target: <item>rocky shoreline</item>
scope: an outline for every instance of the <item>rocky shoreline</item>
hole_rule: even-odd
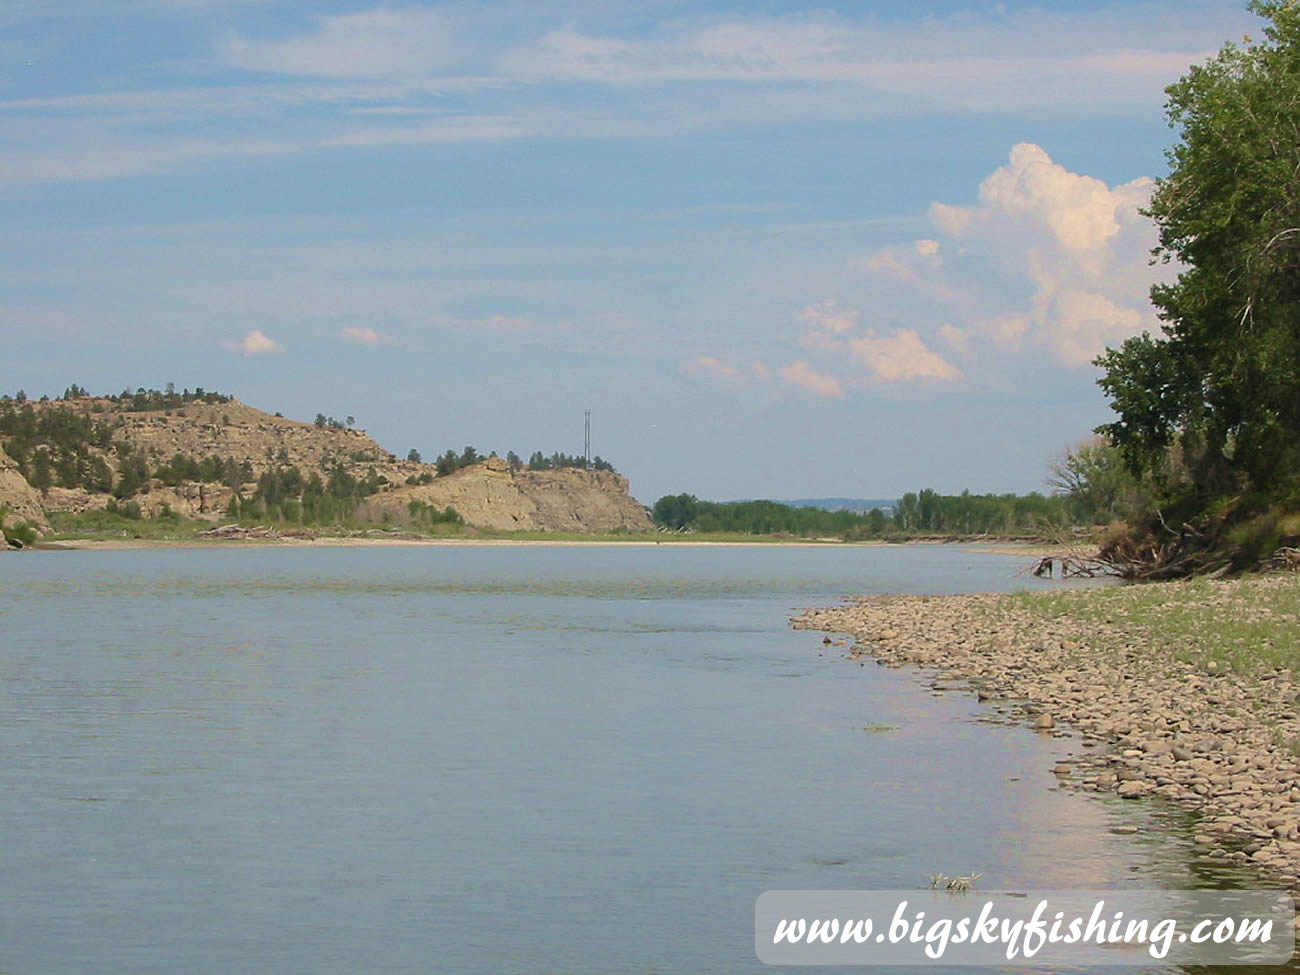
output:
[[[1257,866],[1269,883],[1300,890],[1300,690],[1290,669],[1266,668],[1247,674],[1212,660],[1195,663],[1140,628],[1119,620],[1045,616],[1023,597],[1000,595],[864,597],[842,607],[809,610],[791,621],[795,627],[852,635],[851,658],[873,657],[880,665],[921,667],[932,687],[943,690],[966,688],[1010,720],[1022,721],[1044,734],[1079,736],[1078,757],[1058,763],[1055,771],[1064,787],[1134,799],[1158,797],[1187,806],[1200,816],[1194,839],[1200,856]],[[1295,586],[1294,576],[1262,583]]]

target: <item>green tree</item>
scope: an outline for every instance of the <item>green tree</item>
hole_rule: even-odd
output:
[[[672,496],[664,496],[657,500],[652,511],[655,523],[668,528],[680,530],[691,526],[696,520],[699,504],[695,496],[688,494],[681,494]]]
[[[1118,449],[1103,437],[1098,436],[1069,447],[1049,468],[1048,484],[1056,493],[1069,499],[1075,520],[1102,524],[1118,519],[1123,520],[1143,516],[1149,503],[1138,481],[1127,468]]]
[[[1148,211],[1159,229],[1158,258],[1184,267],[1174,282],[1153,287],[1151,296],[1162,320],[1163,335],[1137,337],[1096,360],[1107,372],[1100,381],[1119,419],[1098,429],[1117,445],[1133,469],[1158,476],[1163,488],[1217,494],[1254,489],[1277,495],[1300,480],[1300,240],[1300,5],[1282,0],[1253,0],[1249,8],[1266,20],[1263,40],[1226,45],[1217,56],[1168,87],[1168,117],[1180,140],[1168,154],[1171,174],[1159,181]],[[1164,454],[1177,449],[1190,472],[1180,485],[1169,484]]]

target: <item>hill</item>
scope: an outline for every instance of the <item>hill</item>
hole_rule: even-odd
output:
[[[349,520],[403,526],[459,520],[482,528],[541,531],[651,530],[652,524],[644,508],[630,496],[627,479],[610,470],[558,469],[534,470],[496,458],[466,458],[459,469],[439,474],[439,466],[398,458],[362,431],[319,417],[312,424],[269,414],[230,397],[204,392],[124,394],[116,397],[90,397],[73,387],[62,399],[33,402],[21,397],[0,397],[0,505],[9,505],[9,521],[27,520],[44,532],[52,515],[107,510],[144,518],[174,515],[216,521],[238,516],[307,524]]]

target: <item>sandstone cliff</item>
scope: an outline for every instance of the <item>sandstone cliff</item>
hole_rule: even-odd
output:
[[[654,527],[644,507],[628,494],[628,479],[612,472],[569,469],[513,472],[502,459],[495,458],[421,485],[399,487],[367,499],[363,507],[372,519],[405,523],[409,518],[409,505],[412,500],[441,509],[453,507],[470,525],[497,530],[585,532],[648,531]]]
[[[7,506],[8,512],[4,519],[5,523],[10,525],[25,520],[34,524],[43,532],[48,526],[40,493],[33,489],[19,470],[16,464],[7,454],[0,450],[0,506]],[[0,544],[0,549],[6,547]]]

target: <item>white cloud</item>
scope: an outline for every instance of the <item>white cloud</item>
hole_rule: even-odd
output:
[[[735,16],[719,21],[683,20],[663,23],[648,35],[631,37],[583,32],[572,26],[547,31],[537,42],[521,44],[497,63],[503,73],[536,80],[561,80],[624,85],[693,82],[857,86],[870,96],[859,101],[952,109],[1006,111],[1066,104],[1081,106],[1159,104],[1164,85],[1215,50],[1232,21],[1247,22],[1238,11],[1190,11],[1165,4],[1147,3],[1099,10],[963,12],[949,16],[889,20],[872,16],[852,17],[818,12],[771,16]]]
[[[808,124],[914,115],[1045,110],[1094,114],[1155,110],[1165,85],[1251,20],[1244,12],[1218,4],[1135,3],[1092,10],[963,12],[952,16],[890,18],[812,13],[647,18],[644,28],[626,29],[627,19],[579,1],[574,15],[550,5],[507,2],[504,8],[461,4],[390,6],[317,17],[296,34],[273,36],[228,32],[214,42],[212,59],[221,66],[258,74],[243,85],[194,86],[195,70],[209,71],[213,63],[184,64],[157,90],[114,92],[98,79],[70,95],[0,101],[0,184],[32,185],[125,178],[219,161],[377,146],[404,146],[541,138],[617,140],[741,127],[768,128],[793,121]],[[137,0],[137,10],[161,5],[200,8],[227,0]],[[604,88],[599,97],[574,99],[574,81]],[[87,9],[110,10],[108,0],[84,0]],[[620,25],[601,32],[601,20]],[[32,11],[50,6],[27,0]]]
[[[1103,294],[1064,288],[1052,293],[1050,306],[1041,317],[1051,325],[1054,344],[1059,356],[1068,365],[1085,365],[1093,360],[1106,345],[1120,345],[1124,340],[1138,333],[1149,324],[1138,309],[1121,306]]]
[[[1066,366],[1084,366],[1108,346],[1158,325],[1147,294],[1156,275],[1170,275],[1175,269],[1152,270],[1147,257],[1156,242],[1156,227],[1139,212],[1149,202],[1155,183],[1145,177],[1112,187],[1093,177],[1069,171],[1038,145],[1023,143],[1012,148],[1008,164],[996,170],[981,185],[978,205],[967,207],[933,204],[930,213],[936,228],[955,241],[964,257],[994,268],[1010,285],[1002,293],[1022,289],[1032,297],[1018,305],[985,293],[982,306],[969,309],[984,320],[983,330],[996,342],[1015,349],[1027,341],[1047,347]]]
[[[737,384],[743,381],[745,377],[744,371],[726,364],[716,357],[712,356],[701,356],[689,360],[684,366],[685,373],[690,377],[696,379],[704,379],[722,382],[726,384]]]
[[[830,398],[839,398],[844,396],[840,382],[832,376],[815,371],[809,364],[801,360],[796,360],[782,368],[780,374],[783,381],[789,384],[797,385],[819,396]]]
[[[927,347],[917,332],[912,329],[901,329],[886,337],[866,336],[849,340],[848,345],[853,355],[866,365],[878,382],[888,383],[922,380],[955,381],[961,378],[961,372]]]
[[[799,320],[809,326],[837,335],[848,331],[856,327],[859,316],[858,311],[841,307],[837,302],[830,298],[809,306],[799,313]]]
[[[344,339],[359,344],[370,346],[384,346],[396,344],[391,336],[381,333],[370,327],[346,327],[341,330],[341,334]]]
[[[240,342],[226,342],[222,344],[230,350],[239,352],[246,357],[252,357],[283,352],[283,346],[271,339],[259,329],[253,329],[248,332]]]

